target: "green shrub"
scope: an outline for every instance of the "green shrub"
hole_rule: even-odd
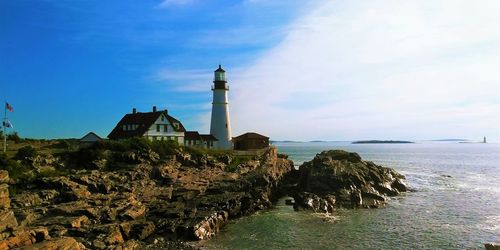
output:
[[[21,138],[18,136],[17,132],[14,132],[8,135],[7,136],[7,140],[10,140],[17,144],[17,143],[21,142]]]
[[[226,166],[225,171],[230,172],[236,172],[236,169],[237,171],[239,165],[250,161],[252,160],[252,157],[250,156],[235,156],[230,163]]]
[[[178,149],[179,149],[179,145],[177,141],[169,140],[165,140],[167,141],[153,141],[151,145],[151,150],[159,154],[160,158],[165,158],[166,156],[175,155]]]
[[[74,152],[70,152],[69,155],[69,160],[71,164],[76,165],[75,167],[78,168],[87,168],[94,161],[103,158],[105,149],[89,147],[87,148],[82,148]]]
[[[36,150],[33,147],[29,145],[19,148],[14,158],[22,161],[26,161],[29,158],[35,157],[37,154]]]
[[[184,150],[189,153],[195,156],[208,155],[216,157],[231,155],[233,154],[231,150],[213,149],[200,148],[190,147],[185,147]]]
[[[53,146],[52,144],[52,148],[58,148],[67,150],[71,150],[72,148],[72,144],[67,140],[57,140],[57,144],[56,142]]]
[[[0,169],[8,171],[9,173],[10,178],[14,180],[17,180],[22,177],[29,172],[29,168],[21,164],[17,161],[12,159],[9,159],[7,155],[4,153],[0,153]]]

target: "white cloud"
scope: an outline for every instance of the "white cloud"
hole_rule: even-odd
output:
[[[174,90],[175,91],[198,92],[203,92],[207,91],[207,79],[212,79],[212,72],[200,69],[182,70],[163,69],[156,73],[153,80],[161,86],[164,86],[166,90],[170,91]]]
[[[497,1],[489,0],[478,2],[450,0],[436,1],[432,0],[418,1],[381,0],[377,1],[329,1],[319,6],[313,11],[285,28],[288,32],[284,40],[237,75],[229,69],[231,91],[230,96],[233,129],[237,133],[254,130],[270,135],[274,139],[354,139],[373,138],[418,139],[452,137],[478,138],[484,135],[500,139],[500,70],[500,7]]]
[[[158,7],[163,8],[167,8],[173,6],[178,6],[187,5],[191,4],[195,2],[195,0],[164,0],[164,1],[160,3]]]

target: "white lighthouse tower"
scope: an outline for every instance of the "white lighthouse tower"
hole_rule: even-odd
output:
[[[231,127],[229,114],[228,99],[228,94],[229,86],[228,88],[225,72],[221,67],[219,64],[219,68],[214,72],[214,86],[212,86],[213,96],[212,109],[211,122],[210,133],[219,140],[215,144],[215,148],[226,149],[232,149],[231,136]]]

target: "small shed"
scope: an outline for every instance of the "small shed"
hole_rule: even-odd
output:
[[[98,141],[102,141],[103,139],[93,132],[90,132],[84,136],[80,139],[80,143],[85,144],[90,144]]]
[[[233,138],[234,150],[254,150],[266,148],[269,146],[269,137],[256,133],[252,132],[249,132]]]

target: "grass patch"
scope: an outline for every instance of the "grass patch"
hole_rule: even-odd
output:
[[[235,156],[230,163],[230,164],[227,165],[225,169],[226,172],[236,172],[238,168],[239,165],[250,161],[253,159],[251,156]]]

